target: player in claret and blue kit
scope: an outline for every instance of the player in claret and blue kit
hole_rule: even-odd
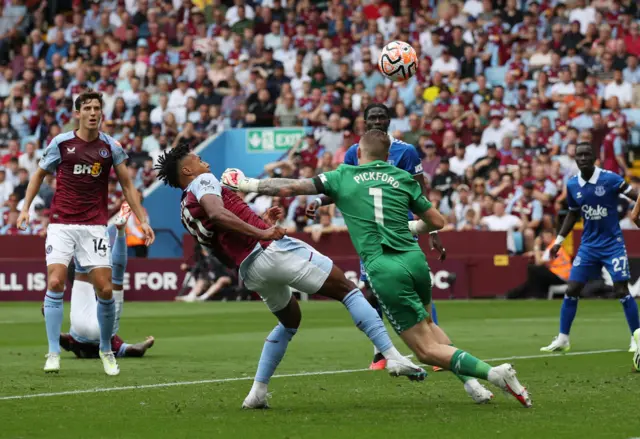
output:
[[[551,258],[555,258],[565,237],[569,234],[580,217],[584,219],[584,228],[580,246],[571,270],[567,291],[562,305],[560,319],[560,331],[549,346],[540,349],[545,352],[567,352],[570,348],[569,333],[577,311],[579,295],[587,282],[601,278],[602,267],[609,272],[614,283],[614,290],[622,305],[632,337],[640,326],[637,303],[629,292],[628,283],[630,276],[627,255],[622,232],[618,220],[618,198],[622,194],[634,200],[638,199],[638,193],[618,175],[595,166],[595,157],[591,144],[583,143],[577,146],[576,157],[579,174],[570,178],[567,183],[567,199],[569,211],[554,245],[550,251]],[[636,351],[637,347],[633,346],[631,350]]]
[[[419,183],[424,195],[427,196],[427,189],[424,177],[421,161],[418,155],[416,148],[412,145],[389,136],[390,146],[387,162],[392,165],[409,173]],[[367,130],[376,129],[387,133],[390,125],[390,110],[383,104],[375,103],[367,106],[364,112],[364,117]],[[357,152],[360,144],[353,144],[345,154],[344,164],[358,167],[358,157]],[[385,357],[374,347],[374,356],[369,368],[373,370],[381,370],[385,368],[386,362]],[[440,254],[440,260],[445,260],[446,252],[439,239],[436,231],[429,235],[431,249],[435,248]],[[334,203],[328,197],[318,197],[309,207],[308,212],[314,213],[319,206]],[[369,294],[368,298],[381,317],[384,315],[374,294]],[[361,260],[360,267],[360,280],[370,289],[368,278]],[[431,314],[433,321],[437,326],[438,322],[435,304],[431,303]],[[409,219],[413,220],[413,214],[409,212]],[[433,371],[441,369],[435,366]]]
[[[111,258],[107,232],[108,210],[108,177],[112,166],[115,170],[125,198],[138,218],[145,217],[137,192],[130,178],[126,164],[127,155],[117,141],[99,130],[102,117],[103,102],[101,94],[89,90],[75,100],[75,116],[78,120],[79,129],[56,136],[47,147],[37,169],[33,174],[27,188],[23,207],[18,220],[18,227],[25,229],[29,222],[29,208],[47,174],[56,173],[57,188],[53,198],[46,242],[47,290],[44,301],[45,322],[49,348],[44,369],[45,373],[60,372],[60,338],[63,319],[63,297],[68,265],[73,257],[86,270],[98,297],[97,318],[100,329],[99,355],[103,362],[105,372],[109,375],[119,375],[119,368],[112,350],[111,341],[116,315],[116,307],[112,292],[112,281]],[[141,227],[146,237],[146,242],[149,246],[154,240],[153,231],[147,222],[142,222]]]

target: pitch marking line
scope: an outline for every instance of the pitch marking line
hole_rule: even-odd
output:
[[[221,383],[253,380],[253,377],[242,377],[176,382],[141,385],[128,386],[105,388],[99,388],[46,393],[8,396],[0,397],[0,401],[62,396],[121,391],[160,388],[206,384]],[[610,353],[625,352],[625,350],[617,349],[610,349],[606,350],[600,350],[577,352],[571,352],[564,354],[544,354],[525,356],[516,356],[497,358],[490,358],[483,361],[499,361],[518,360],[572,356],[590,355],[606,353]],[[329,371],[307,372],[275,375],[271,378],[281,378],[344,374],[364,372],[369,370],[367,367],[362,369],[352,369]]]

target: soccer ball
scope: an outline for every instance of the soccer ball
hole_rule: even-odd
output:
[[[387,44],[382,50],[379,57],[378,66],[381,73],[394,82],[401,82],[410,79],[416,73],[417,67],[417,55],[414,49],[410,44],[400,41],[394,41]]]

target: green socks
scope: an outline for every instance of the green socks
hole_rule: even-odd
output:
[[[452,372],[463,384],[470,380],[474,379],[476,379],[468,376],[462,375],[461,375],[457,373],[452,370]],[[449,344],[449,346],[453,346],[453,344]]]
[[[478,359],[472,355],[462,350],[458,349],[451,358],[450,370],[462,380],[464,375],[487,380],[489,371],[491,370],[492,366]],[[464,381],[465,383],[468,378]]]

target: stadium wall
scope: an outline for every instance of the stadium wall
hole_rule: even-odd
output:
[[[306,129],[302,128],[281,129],[266,128],[262,129],[240,129],[225,131],[218,135],[212,137],[197,147],[196,152],[211,165],[212,171],[218,178],[227,167],[236,167],[242,169],[245,174],[250,177],[255,177],[261,174],[265,165],[281,158],[296,141],[304,135]],[[182,247],[180,240],[184,231],[180,221],[179,208],[181,192],[157,182],[145,192],[144,205],[149,214],[152,227],[156,230],[157,236],[156,243],[150,248],[149,257],[154,258],[173,258],[182,256]]]

